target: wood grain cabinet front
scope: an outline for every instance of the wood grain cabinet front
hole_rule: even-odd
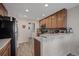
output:
[[[47,24],[47,28],[51,28],[51,23],[52,25],[51,21],[51,17],[50,15],[47,19],[47,23],[45,24]]]
[[[51,28],[57,28],[57,16],[56,15],[57,14],[51,16]]]
[[[66,11],[67,13],[66,9],[64,9],[60,11],[57,13],[57,28],[62,28],[66,27],[66,13],[67,15]]]
[[[62,28],[66,27],[67,23],[67,10],[65,9],[63,9],[59,11],[45,18],[41,20],[40,21],[40,25],[41,25],[45,24],[46,26],[46,28]]]
[[[39,22],[40,28],[43,24],[43,21],[41,21]]]
[[[8,12],[2,3],[0,3],[0,15],[5,16],[9,15],[8,14]]]
[[[11,54],[11,45],[9,41],[0,51],[0,56],[10,56]]]
[[[40,41],[39,41],[36,39],[34,39],[34,55],[36,56],[40,56],[41,52],[40,49],[41,51],[40,46]]]

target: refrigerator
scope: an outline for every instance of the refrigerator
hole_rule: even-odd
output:
[[[17,25],[16,18],[7,16],[0,16],[0,39],[9,38],[11,38],[11,56],[15,56],[16,54],[16,45],[17,47],[16,43],[17,45],[18,33],[18,29]]]

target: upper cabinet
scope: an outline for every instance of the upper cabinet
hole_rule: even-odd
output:
[[[42,22],[41,20],[39,25],[42,27],[45,23],[44,21],[46,20],[42,20]]]
[[[68,10],[64,9],[62,10],[58,12],[57,12],[56,16],[57,14],[57,28],[61,28],[66,27],[66,22],[67,18],[66,20],[67,15],[67,11]]]
[[[8,12],[2,3],[0,3],[0,15],[5,16],[9,15],[8,14]]]
[[[67,10],[65,9],[63,9],[59,11],[43,19],[39,21],[40,25],[41,26],[45,25],[47,29],[48,28],[65,28],[67,23]]]
[[[51,17],[49,16],[46,20],[46,28],[51,28]]]
[[[51,28],[57,28],[57,15],[55,14],[51,16]]]
[[[51,16],[49,16],[48,19],[48,27],[46,28],[51,28],[51,23],[52,25],[51,20]]]

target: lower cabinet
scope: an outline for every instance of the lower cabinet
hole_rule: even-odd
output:
[[[40,52],[41,49],[40,48],[40,41],[39,41],[36,39],[34,39],[34,55],[36,56],[40,56],[41,52],[40,54],[41,50]]]
[[[8,56],[9,54],[8,53],[8,49],[4,52],[3,56]]]
[[[0,56],[10,56],[11,54],[11,46],[9,41],[0,51]]]

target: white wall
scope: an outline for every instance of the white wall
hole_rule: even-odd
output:
[[[27,34],[27,28],[26,26],[24,30],[22,27],[22,25],[26,25],[27,27],[27,24],[25,20],[18,20],[18,43],[21,43],[25,41],[26,42],[27,41],[28,43]]]
[[[73,32],[74,36],[73,34],[72,39],[74,40],[70,41],[70,52],[71,52],[76,55],[79,55],[79,6],[78,6],[76,7],[75,7],[71,9],[68,10],[67,22],[67,26],[72,28],[73,30]]]
[[[36,30],[39,26],[39,25],[38,21],[32,21],[22,20],[18,20],[18,43],[26,42],[30,41],[28,39],[28,37],[31,37],[33,32],[34,32],[32,26],[33,23],[35,23],[35,32]],[[22,28],[22,25],[26,25],[25,29]],[[32,27],[31,28],[29,31],[28,27]],[[32,23],[30,25],[27,23]]]
[[[69,10],[68,11],[67,22],[67,26],[73,28],[74,34],[79,36],[79,26],[78,28],[79,22],[79,6],[73,8]]]

